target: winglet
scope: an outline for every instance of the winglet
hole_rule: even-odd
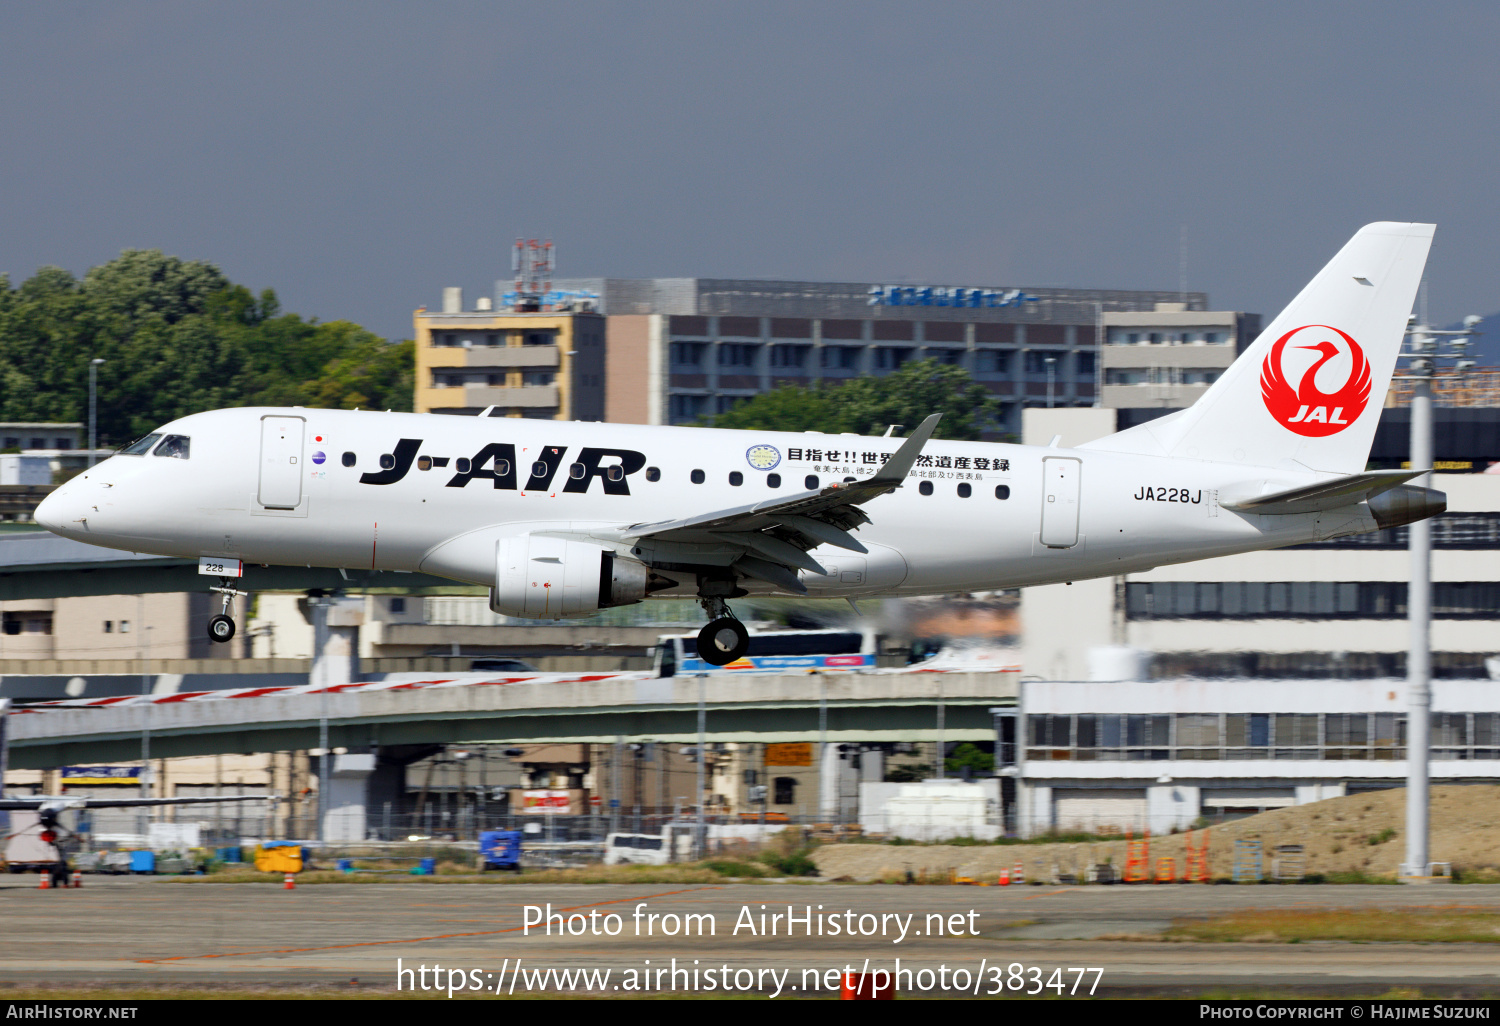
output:
[[[897,486],[903,483],[925,444],[929,440],[941,418],[942,413],[936,413],[925,418],[915,431],[907,438],[876,475],[869,480],[867,484]]]

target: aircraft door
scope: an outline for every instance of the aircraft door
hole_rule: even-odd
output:
[[[1040,537],[1042,544],[1050,548],[1066,548],[1074,546],[1078,540],[1081,461],[1075,458],[1062,458],[1050,457],[1043,460],[1044,474],[1043,503]]]
[[[301,501],[304,420],[299,417],[267,416],[262,418],[258,501],[263,507],[279,509],[296,509]]]

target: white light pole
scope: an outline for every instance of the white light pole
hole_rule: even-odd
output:
[[[1045,359],[1047,378],[1047,408],[1051,409],[1054,405],[1055,366],[1057,361],[1056,357],[1046,357]]]
[[[1410,579],[1407,599],[1410,634],[1408,669],[1406,859],[1398,872],[1401,879],[1422,880],[1430,877],[1429,837],[1431,702],[1430,622],[1431,618],[1431,521],[1425,518],[1409,524]],[[1433,461],[1432,422],[1432,385],[1439,360],[1454,360],[1452,371],[1443,377],[1459,377],[1474,364],[1464,358],[1479,317],[1465,317],[1464,329],[1439,331],[1420,324],[1408,328],[1407,377],[1412,383],[1409,467],[1413,469],[1431,469]],[[1431,485],[1431,473],[1426,473],[1409,483],[1425,488]],[[1438,351],[1442,336],[1447,336],[1448,352]]]
[[[92,467],[95,462],[95,451],[97,447],[97,434],[96,430],[97,414],[97,367],[107,362],[101,358],[93,358],[89,364],[89,453],[87,461],[87,466]]]

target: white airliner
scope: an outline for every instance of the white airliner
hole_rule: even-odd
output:
[[[744,654],[748,636],[726,603],[737,596],[766,593],[844,597],[922,595],[1070,581],[1392,527],[1443,511],[1444,494],[1404,483],[1424,470],[1365,472],[1367,457],[1434,230],[1430,224],[1378,223],[1363,228],[1191,408],[1073,449],[930,439],[938,418],[930,417],[907,439],[311,409],[229,408],[174,420],[58,489],[37,510],[37,520],[56,534],[117,549],[222,560],[232,575],[242,565],[277,564],[422,572],[490,587],[492,609],[517,618],[556,619],[658,597],[697,596],[710,619],[699,640],[705,659],[724,665]],[[228,641],[233,621],[218,617],[209,634]]]

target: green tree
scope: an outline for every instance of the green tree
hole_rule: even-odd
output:
[[[17,288],[0,275],[0,420],[83,420],[87,415],[88,361],[104,358],[98,370],[100,439],[103,444],[120,444],[179,416],[214,408],[243,405],[290,405],[411,409],[414,347],[410,343],[390,344],[347,320],[322,324],[283,312],[273,290],[256,294],[229,281],[215,265],[200,261],[185,261],[154,250],[132,250],[76,279],[64,269],[44,266]]]
[[[966,766],[973,775],[991,772],[994,767],[994,756],[985,753],[972,743],[965,742],[957,746],[944,760],[945,771],[960,776]]]
[[[787,431],[852,432],[863,435],[879,435],[891,424],[902,424],[908,432],[934,411],[944,413],[935,437],[954,439],[977,439],[993,422],[999,410],[998,402],[962,368],[929,360],[910,362],[884,378],[857,378],[841,384],[816,384],[811,387],[785,386],[754,397],[711,420],[714,427]]]

